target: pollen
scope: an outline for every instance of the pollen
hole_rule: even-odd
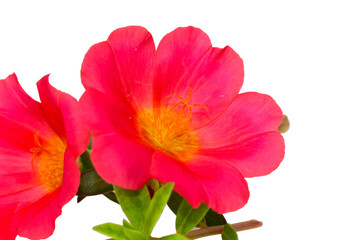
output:
[[[154,148],[163,152],[182,161],[186,161],[190,159],[193,154],[197,152],[198,148],[198,141],[196,136],[191,131],[191,115],[182,111],[177,111],[177,109],[172,107],[166,108],[160,107],[162,108],[150,109],[144,109],[137,114],[137,121],[138,131],[142,140]]]
[[[36,146],[30,150],[33,153],[32,162],[33,171],[38,177],[41,184],[49,193],[52,192],[61,186],[63,178],[64,162],[64,155],[66,147],[64,143],[57,137],[53,138],[46,142],[40,144],[38,131],[34,136]]]

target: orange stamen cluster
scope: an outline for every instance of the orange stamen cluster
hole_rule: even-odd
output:
[[[204,106],[199,104],[189,104],[192,92],[190,88],[189,95],[185,98],[175,94],[167,96],[170,97],[176,97],[181,100],[170,107],[162,107],[151,109],[144,109],[138,112],[137,119],[138,132],[142,140],[154,148],[174,157],[182,161],[186,161],[190,159],[193,154],[197,152],[199,147],[198,140],[194,133],[191,130],[191,119],[192,107],[202,107],[206,110],[208,109]]]
[[[48,192],[52,192],[58,188],[62,184],[64,164],[64,155],[66,147],[62,141],[57,137],[52,139],[44,145],[41,145],[39,139],[39,133],[37,132],[34,136],[36,147],[32,148],[31,151],[33,153],[32,162],[33,170],[37,175],[41,184],[43,185]]]

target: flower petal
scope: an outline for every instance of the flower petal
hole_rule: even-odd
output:
[[[13,204],[4,205],[0,205],[0,239],[7,240],[15,240],[16,236],[16,232],[17,226],[13,225],[12,217],[14,214],[16,208],[16,204],[12,203]]]
[[[33,130],[30,130],[27,126],[22,124],[18,122],[15,122],[11,119],[6,118],[0,115],[0,156],[10,151],[13,156],[13,154],[18,155],[17,152],[21,151],[22,152],[28,152],[34,145],[34,134]],[[0,170],[1,172],[1,167]]]
[[[20,189],[11,193],[2,195],[0,197],[0,206],[7,205],[5,204],[17,203],[17,208],[16,212],[18,209],[22,209],[27,207],[30,206],[43,198],[47,193],[43,186],[39,185],[37,186],[33,186],[29,188],[25,189]],[[22,178],[18,175],[18,176],[21,182]]]
[[[210,149],[203,149],[198,153],[215,158],[216,158],[220,161],[227,161],[241,172],[244,177],[250,177],[263,176],[268,174],[275,170],[281,163],[284,157],[284,150],[285,148],[283,136],[278,132],[273,131],[251,136],[238,143],[222,147]]]
[[[130,139],[127,139],[119,135],[110,133],[105,135],[94,135],[93,144],[93,148],[91,154],[91,158],[97,172],[105,181],[123,188],[138,190],[149,180],[150,180],[149,171],[153,150],[148,147]]]
[[[50,194],[46,195],[36,202],[31,205],[20,210],[14,217],[14,221],[19,223],[18,236],[25,237],[31,239],[43,239],[51,236],[55,228],[55,221],[57,217],[61,214],[61,207],[57,201],[57,197],[59,192],[59,189]]]
[[[59,137],[66,141],[67,146],[72,150],[75,157],[77,157],[85,151],[88,145],[90,138],[90,132],[83,122],[80,111],[80,106],[76,99],[69,95],[56,89],[49,84],[48,75],[39,80],[37,84],[42,107],[43,107],[46,118]]]
[[[0,105],[0,115],[4,118],[11,119],[11,121],[19,123],[32,132],[38,132],[41,137],[47,138],[51,138],[55,133],[47,123],[43,114],[42,109],[40,103],[34,100],[28,95],[24,91],[19,84],[17,78],[15,74],[12,74],[4,80],[0,80],[0,94],[1,98]]]
[[[284,141],[281,135],[277,130],[283,115],[281,110],[272,98],[268,95],[250,92],[239,95],[224,113],[212,122],[202,128],[195,131],[196,136],[198,136],[201,148],[199,154],[216,158],[220,160],[226,160],[238,169],[242,173],[244,177],[252,177],[266,175],[270,173],[278,167],[284,157]]]
[[[181,101],[181,97],[185,100],[189,100],[188,105],[195,104],[204,106],[192,106],[192,119],[194,128],[202,125],[220,114],[230,103],[237,95],[243,83],[244,72],[242,58],[228,46],[222,49],[212,47],[210,40],[206,34],[199,29],[192,27],[178,28],[164,37],[161,41],[158,48],[157,53],[154,86],[154,105],[172,106]]]
[[[64,163],[63,178],[62,183],[60,187],[60,191],[58,195],[58,199],[57,201],[60,208],[70,201],[76,194],[78,190],[80,183],[80,172],[78,164],[77,166],[76,158],[70,150],[71,149],[67,149],[65,152],[64,157]]]
[[[33,186],[28,188],[28,189],[16,191],[0,197],[0,206],[12,203],[17,203],[17,208],[13,215],[13,225],[18,227],[17,232],[20,236],[32,239],[41,239],[49,237],[54,231],[56,218],[61,215],[61,208],[75,196],[79,186],[80,174],[76,161],[69,148],[65,153],[64,162],[64,173],[62,185],[58,189],[51,193],[47,193],[43,186]],[[21,187],[22,181],[27,177],[31,183],[32,174],[13,174],[9,180],[9,181],[14,180],[13,184],[19,183],[16,187]]]
[[[240,172],[230,165],[213,158],[204,156],[197,156],[193,159],[185,163],[165,155],[157,151],[153,156],[153,160],[151,168],[151,176],[163,183],[170,182],[175,182],[174,190],[184,197],[196,209],[201,202],[205,202],[207,206],[219,213],[224,213],[237,210],[241,208],[247,203],[249,196],[249,192],[247,184]]]
[[[152,76],[155,52],[155,47],[153,39],[150,33],[144,28],[136,26],[129,26],[131,27],[120,28],[112,32],[107,41],[94,45],[88,52],[85,57],[82,67],[82,81],[86,89],[92,88],[102,92],[116,96],[128,100],[134,108],[151,107],[152,97]]]
[[[85,91],[80,100],[81,109],[82,113],[82,117],[86,120],[87,126],[88,124],[94,136],[106,134],[115,132],[125,136],[131,138],[136,135],[136,129],[134,121],[135,119],[135,113],[133,109],[125,102],[121,100],[115,98],[111,95],[108,95],[98,91],[91,89]]]
[[[116,99],[111,95],[106,95],[96,90],[90,89],[85,92],[80,101],[83,107],[82,110],[85,117],[93,132],[93,138],[91,158],[94,165],[100,176],[106,181],[124,188],[133,189],[140,189],[149,179],[149,172],[151,157],[153,150],[145,146],[138,142],[137,132],[134,124],[135,116],[134,110],[126,104]]]
[[[217,148],[237,143],[251,136],[270,131],[276,131],[281,122],[283,114],[281,110],[274,100],[270,96],[253,92],[249,92],[238,95],[227,109],[216,119],[207,125],[195,131],[196,136],[198,136],[201,148]]]

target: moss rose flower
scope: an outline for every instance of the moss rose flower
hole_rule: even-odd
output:
[[[90,134],[80,121],[78,103],[73,97],[57,90],[50,85],[46,76],[37,82],[41,104],[28,96],[20,86],[14,73],[4,80],[0,80],[0,210],[0,240],[14,240],[17,235],[31,239],[41,239],[49,237],[53,233],[55,226],[55,220],[61,213],[62,206],[72,199],[75,195],[79,186],[80,173],[76,160],[85,150],[89,140]]]
[[[270,96],[252,92],[239,94],[244,78],[243,61],[235,51],[229,47],[221,48],[212,47],[210,40],[204,32],[194,27],[178,28],[164,37],[156,50],[152,35],[142,27],[132,26],[118,29],[111,33],[108,39],[91,47],[85,57],[82,67],[82,82],[86,90],[80,101],[85,115],[93,133],[93,149],[91,155],[95,167],[100,175],[108,182],[129,189],[140,189],[149,179],[154,178],[163,183],[174,182],[176,191],[188,200],[193,207],[197,207],[202,201],[219,213],[237,210],[245,205],[249,197],[248,187],[244,177],[254,177],[268,174],[278,167],[284,156],[284,141],[277,129],[283,116],[282,111]]]

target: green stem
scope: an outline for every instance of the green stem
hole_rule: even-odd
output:
[[[218,226],[210,227],[202,229],[193,230],[186,234],[185,236],[189,238],[190,239],[196,239],[213,235],[222,234],[224,225],[220,226]],[[235,231],[242,231],[257,228],[262,226],[262,222],[255,220],[251,220],[247,221],[233,224],[231,224]]]

